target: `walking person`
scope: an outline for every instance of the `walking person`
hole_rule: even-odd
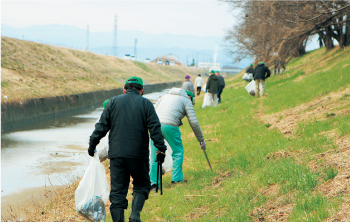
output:
[[[186,81],[183,83],[182,88],[182,89],[186,91],[190,91],[194,96],[195,94],[193,85],[191,81],[191,77],[188,75],[185,76]]]
[[[212,104],[216,107],[218,103],[218,97],[217,97],[219,90],[220,82],[219,78],[215,75],[215,71],[213,70],[211,70],[210,73],[210,75],[208,79],[206,87],[207,93],[209,93]]]
[[[269,76],[270,78],[271,73],[269,69],[265,64],[266,63],[262,62],[256,66],[255,69],[254,73],[253,75],[256,87],[255,94],[258,98],[259,95],[258,94],[260,90],[260,97],[263,97],[265,88],[265,78],[266,80]],[[259,85],[259,83],[261,85],[261,89]]]
[[[216,74],[219,79],[219,90],[217,95],[218,97],[218,103],[221,103],[221,95],[225,87],[225,81],[223,76],[221,75],[220,74],[218,70],[216,73]]]
[[[251,82],[252,81],[255,70],[254,69],[253,64],[249,64],[251,65],[246,69],[246,73],[250,76],[249,77],[247,80],[247,82]]]
[[[132,209],[129,221],[141,221],[140,216],[143,206],[149,195],[150,189],[149,166],[149,133],[154,145],[158,149],[157,158],[160,162],[164,162],[166,148],[161,130],[161,125],[153,105],[151,101],[141,96],[144,90],[142,79],[135,76],[127,79],[123,88],[124,94],[112,98],[108,103],[102,113],[99,122],[95,124],[95,129],[90,137],[88,153],[93,157],[96,147],[102,138],[109,132],[109,146],[108,157],[110,160],[110,172],[111,184],[110,201],[111,203],[110,210],[113,222],[124,222],[124,209],[127,209],[128,201],[126,198],[129,186],[130,176],[133,178],[133,192]]]
[[[198,74],[198,76],[195,81],[195,85],[197,88],[197,96],[200,95],[201,90],[202,86],[202,85],[204,82],[201,76],[201,74]]]
[[[164,137],[170,146],[172,150],[173,167],[172,172],[172,179],[171,183],[178,183],[183,181],[183,174],[182,167],[184,155],[184,150],[181,137],[181,133],[179,128],[182,124],[182,119],[186,116],[193,131],[199,143],[201,149],[205,150],[206,146],[202,132],[195,114],[191,100],[194,96],[190,91],[185,92],[183,89],[177,88],[172,88],[169,93],[160,98],[159,102],[154,106],[159,117],[161,124],[161,129]],[[154,160],[157,148],[151,140],[151,168],[150,172],[151,184],[152,184],[151,189],[155,189],[157,181],[157,164]]]

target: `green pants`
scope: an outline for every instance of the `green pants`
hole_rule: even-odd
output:
[[[172,177],[172,181],[182,181],[183,179],[182,165],[183,163],[184,151],[181,138],[181,133],[179,129],[179,127],[175,127],[170,125],[165,124],[161,124],[161,130],[164,137],[170,146],[173,152],[172,155],[173,162]],[[150,175],[151,185],[156,184],[157,180],[157,162],[155,162],[156,157],[156,153],[158,150],[154,145],[153,141],[151,141],[151,156],[150,171]]]

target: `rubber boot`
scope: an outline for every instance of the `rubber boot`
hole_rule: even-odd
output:
[[[112,208],[114,209],[110,209],[111,214],[112,218],[112,221],[115,222],[125,222],[124,213],[124,209],[122,208]]]
[[[131,214],[129,220],[129,222],[141,222],[140,214],[144,205],[145,201],[146,201],[146,197],[143,195],[136,193],[134,193],[132,203],[132,209]]]

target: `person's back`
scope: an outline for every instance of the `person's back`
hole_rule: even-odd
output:
[[[269,69],[264,63],[262,63],[258,64],[255,68],[254,77],[254,79],[259,79],[264,80],[269,77],[271,73]]]
[[[193,85],[191,81],[185,81],[182,86],[182,88],[183,90],[192,92],[194,95],[194,89]]]
[[[214,74],[212,74],[208,79],[206,89],[207,87],[208,92],[210,93],[217,94],[219,90],[220,81],[218,77]]]
[[[255,70],[254,70],[253,66],[249,66],[246,70],[246,73],[251,74],[253,74]]]
[[[136,89],[128,89],[125,94],[112,98],[109,104],[111,128],[109,135],[110,146],[109,153],[109,158],[121,157],[147,159],[149,158],[149,138],[147,124],[147,119],[150,107],[153,106],[151,101],[139,95]],[[128,149],[125,149],[125,144],[128,144]]]
[[[223,76],[221,75],[217,75],[217,76],[219,79],[219,85],[224,87],[223,88],[225,87],[225,81]]]
[[[201,87],[203,83],[203,79],[199,76],[198,76],[195,81],[195,86],[197,87]]]
[[[182,125],[182,121],[181,121],[184,117],[186,115],[194,132],[197,136],[198,139],[202,140],[202,134],[196,117],[195,116],[194,108],[190,99],[185,91],[178,88],[172,88],[169,93],[163,96],[158,102],[155,107],[159,120],[161,124],[166,124],[178,127]]]

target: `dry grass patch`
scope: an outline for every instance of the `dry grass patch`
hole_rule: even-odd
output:
[[[280,132],[288,137],[293,135],[297,127],[299,122],[304,122],[315,119],[319,121],[335,115],[345,115],[350,113],[350,108],[346,107],[350,104],[350,99],[344,100],[340,99],[346,94],[350,94],[350,86],[343,91],[334,93],[332,93],[329,95],[319,98],[313,100],[309,102],[290,109],[284,110],[280,112],[270,115],[263,115],[262,101],[259,105],[259,110],[258,115],[265,124],[270,124],[270,129],[274,129],[276,128],[280,130]]]
[[[226,181],[226,179],[231,177],[233,172],[226,172],[221,174],[217,177],[214,177],[212,181],[212,186],[213,188],[217,188],[221,186],[224,181],[225,179]]]

